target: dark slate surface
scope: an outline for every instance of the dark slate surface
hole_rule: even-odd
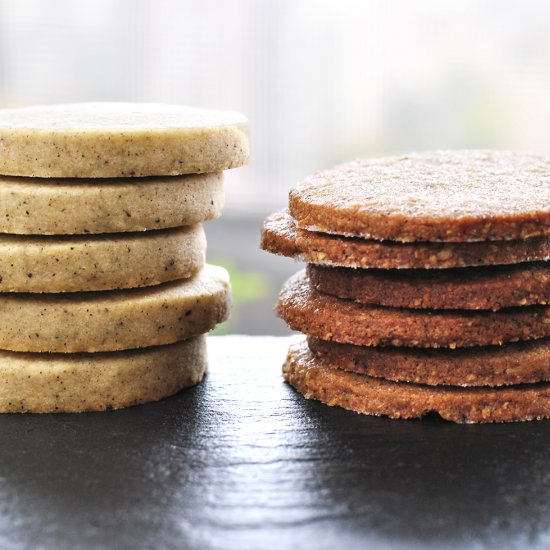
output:
[[[280,367],[289,339],[238,337],[211,338],[211,370],[205,384],[162,402],[116,412],[76,415],[0,415],[0,548],[411,548],[550,548],[550,422],[504,425],[454,425],[432,418],[422,421],[397,421],[366,417],[304,399],[281,381]]]

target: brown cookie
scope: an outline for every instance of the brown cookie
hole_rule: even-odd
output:
[[[435,311],[429,310],[400,309],[360,304],[349,300],[344,300],[320,292],[313,288],[303,270],[290,278],[282,288],[277,305],[277,313],[291,328],[321,339],[367,346],[396,346],[437,348],[442,347],[452,348],[498,344],[505,342],[536,339],[550,336],[550,306],[529,306],[505,309],[496,312],[488,311],[478,312],[458,310]]]
[[[318,290],[345,299],[350,299],[360,303],[409,308],[496,310],[506,307],[540,304],[548,304],[550,300],[550,262],[526,264],[442,270],[390,270],[335,268],[310,265],[306,268],[311,284]]]
[[[261,248],[269,252],[316,264],[334,266],[392,269],[407,268],[447,268],[507,264],[533,261],[550,260],[550,238],[544,237],[521,240],[472,242],[473,243],[434,243],[427,242],[405,243],[390,241],[378,241],[360,238],[345,237],[298,229],[295,221],[287,211],[280,211],[268,217],[263,224],[262,231]]]
[[[402,382],[411,382],[432,385],[477,386],[497,386],[546,381],[550,380],[550,340],[546,339],[495,346],[463,348],[455,350],[357,346],[326,341],[309,337],[308,342],[309,348],[326,366],[379,378]]]
[[[304,342],[290,347],[283,371],[285,379],[307,398],[317,399],[330,406],[339,406],[355,412],[371,415],[384,415],[393,418],[418,418],[431,413],[437,413],[444,419],[460,423],[525,421],[550,417],[550,383],[528,384],[503,388],[464,388],[448,386],[438,387],[395,382],[330,368],[315,357]]]
[[[463,242],[470,241],[521,239],[537,236],[550,235],[550,157],[509,152],[487,151],[437,151],[428,153],[354,161],[310,176],[289,193],[290,212],[301,228],[318,231],[383,240]]]

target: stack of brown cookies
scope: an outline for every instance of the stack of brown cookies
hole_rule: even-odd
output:
[[[230,288],[226,270],[205,264],[205,238],[201,223],[220,215],[224,200],[222,170],[245,164],[248,158],[247,121],[239,114],[163,105],[95,103],[0,110],[0,412],[69,412],[112,409],[159,399],[201,381],[207,367],[204,334],[229,316]]]
[[[305,180],[290,192],[290,209],[267,218],[262,231],[262,248],[271,252],[307,261],[309,265],[285,283],[276,310],[291,328],[307,334],[307,342],[291,346],[284,368],[284,378],[305,396],[362,413],[412,419],[432,412],[455,422],[518,421],[550,417],[550,255],[550,158],[535,155],[492,151],[445,151],[351,162],[317,174]]]

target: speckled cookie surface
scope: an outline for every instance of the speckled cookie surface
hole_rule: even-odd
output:
[[[550,303],[550,262],[542,262],[505,266],[465,268],[449,270],[391,270],[336,268],[308,265],[307,274],[311,283],[317,290],[345,299],[350,299],[361,303],[397,307],[412,308],[494,310],[509,307]]]
[[[521,240],[472,242],[468,243],[432,243],[426,242],[404,243],[389,241],[377,241],[369,239],[344,237],[299,229],[294,220],[285,210],[269,216],[263,224],[262,231],[261,247],[269,252],[320,265],[366,268],[396,269],[403,268],[450,268],[470,266],[509,264],[532,261],[550,260],[550,237],[544,237]]]
[[[185,226],[216,218],[220,215],[224,202],[223,177],[221,173],[172,177],[92,180],[19,178],[0,176],[0,233],[53,235],[58,234],[90,234],[140,231]]]
[[[493,346],[435,350],[412,348],[355,346],[350,344],[340,344],[309,337],[308,344],[310,349],[326,366],[388,380],[433,385],[476,386],[497,386],[539,382],[550,380],[550,340],[546,339]]]
[[[454,310],[440,311],[391,308],[361,304],[348,300],[343,300],[316,290],[301,271],[289,279],[282,288],[277,305],[277,313],[291,328],[320,339],[366,346],[396,346],[438,348],[443,347],[451,348],[499,344],[512,341],[536,339],[550,336],[550,306],[529,306],[492,311],[474,311]]]
[[[218,323],[227,319],[230,307],[230,286],[227,272],[222,268],[206,265],[204,269],[191,279],[173,282],[143,289],[64,294],[0,294],[0,349],[29,352],[59,352],[63,353],[113,351],[167,344],[208,332]]]
[[[446,420],[460,423],[525,421],[550,417],[550,383],[529,384],[499,388],[463,388],[448,386],[431,386],[394,382],[325,367],[310,351],[304,342],[290,347],[283,371],[285,379],[307,398],[316,399],[330,406],[338,406],[363,414],[388,416],[395,419],[419,418],[430,413],[436,413]]]
[[[208,110],[174,105],[126,103],[83,103],[79,104],[52,105],[0,110],[0,174],[31,177],[85,177],[92,178],[177,175],[196,173],[210,173],[243,165],[248,161],[249,149],[246,118],[238,113]]]
[[[206,241],[201,224],[188,227],[147,232],[71,237],[51,236],[47,237],[31,236],[20,236],[0,234],[0,292],[22,292],[45,293],[88,291],[143,287],[191,277],[204,266]]]
[[[164,398],[201,381],[207,368],[206,344],[203,335],[170,345],[119,352],[88,354],[34,354],[0,351],[0,413],[26,412],[37,413],[101,411],[126,407]]]
[[[290,192],[289,200],[290,212],[301,228],[339,234],[361,236],[366,238],[402,241],[433,241],[456,242],[519,239],[550,234],[550,157],[519,153],[492,151],[437,151],[425,153],[356,161],[311,175]]]

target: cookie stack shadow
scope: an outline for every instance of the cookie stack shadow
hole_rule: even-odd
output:
[[[289,209],[272,215],[263,223],[262,249],[309,263],[306,268],[285,282],[276,307],[277,313],[291,328],[307,335],[307,340],[291,346],[283,369],[285,379],[305,396],[362,413],[397,418],[416,418],[433,413],[455,422],[521,421],[550,417],[550,193],[550,159],[541,156],[490,151],[447,151],[355,162],[313,175],[291,191]]]
[[[229,316],[231,299],[228,275],[224,269],[205,264],[206,241],[201,223],[219,217],[224,203],[223,170],[245,164],[249,155],[246,120],[238,114],[162,105],[96,103],[0,110],[0,365],[0,412],[76,412],[115,409],[163,398],[201,381],[207,369],[205,334]]]

